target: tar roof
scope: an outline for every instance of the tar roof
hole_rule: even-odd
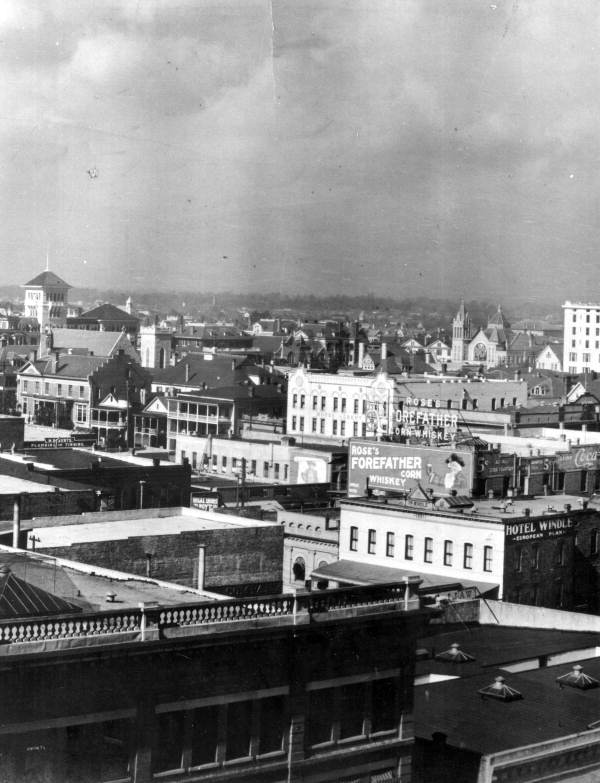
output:
[[[600,689],[583,690],[569,687],[559,687],[556,678],[570,671],[575,663],[582,664],[584,673],[600,679],[600,658],[581,660],[519,673],[507,673],[494,668],[471,676],[415,687],[415,735],[428,740],[437,732],[444,734],[448,745],[484,755],[533,744],[584,731],[593,723],[600,720]],[[490,685],[498,675],[504,676],[507,685],[517,690],[524,698],[508,703],[482,697],[477,691]],[[466,668],[470,664],[461,664],[461,668]]]
[[[31,553],[20,552],[7,547],[0,547],[0,565],[8,566],[14,576],[86,611],[115,611],[131,608],[138,608],[140,602],[156,602],[160,605],[175,605],[184,602],[200,602],[215,598],[214,594],[202,594],[191,589],[133,575],[53,558]],[[116,594],[113,602],[106,602],[108,592]]]

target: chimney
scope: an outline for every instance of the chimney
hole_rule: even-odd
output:
[[[51,367],[51,371],[54,375],[58,372],[59,360],[59,352],[55,351],[53,354],[52,362]]]
[[[197,590],[205,590],[205,545],[199,545],[198,548],[198,573]]]
[[[190,373],[189,363],[186,362],[184,366],[185,376],[185,380],[186,384],[188,381],[189,383]]]
[[[387,343],[382,343],[381,346],[381,360],[384,361],[387,357]]]
[[[15,548],[19,548],[20,540],[21,504],[21,496],[15,494],[13,506],[13,537],[12,546]]]
[[[358,366],[361,367],[363,362],[364,356],[364,344],[361,340],[358,345]]]

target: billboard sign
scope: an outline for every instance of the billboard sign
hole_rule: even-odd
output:
[[[458,414],[454,411],[441,409],[441,403],[440,399],[419,398],[407,396],[400,407],[394,411],[394,435],[405,437],[413,437],[435,441],[447,441],[456,436],[458,429]]]
[[[377,490],[390,490],[398,492],[409,492],[420,484],[425,489],[433,489],[436,495],[450,494],[454,489],[458,495],[470,495],[472,491],[473,477],[473,452],[465,450],[447,447],[437,447],[357,440],[350,440],[349,457],[348,496],[353,497],[365,495],[368,489]]]

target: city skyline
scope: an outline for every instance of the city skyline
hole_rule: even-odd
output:
[[[0,12],[4,85],[2,117],[3,225],[0,235],[7,284],[20,284],[44,268],[48,254],[51,269],[77,287],[109,287],[122,280],[132,292],[159,288],[279,292],[283,294],[366,292],[398,298],[426,295],[436,298],[483,296],[508,301],[511,295],[582,299],[593,286],[598,246],[594,220],[599,193],[593,172],[598,153],[598,54],[595,42],[600,13],[593,4],[518,3],[358,2],[163,2],[133,3],[7,2]]]

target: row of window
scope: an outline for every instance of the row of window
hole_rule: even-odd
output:
[[[341,420],[333,419],[331,425],[331,435],[343,437],[351,433],[353,437],[361,436],[366,438],[367,432],[367,426],[366,422],[350,422],[353,426],[350,428],[345,420]],[[316,434],[326,434],[326,419],[322,418],[311,418],[311,433]],[[301,416],[297,418],[294,414],[291,419],[291,431],[305,432],[305,417]]]
[[[462,548],[462,567],[469,570],[473,568],[474,556],[474,547],[473,543],[465,542]],[[454,542],[448,539],[443,541],[443,565],[450,567],[454,565]],[[415,536],[407,533],[404,537],[404,559],[411,561],[415,558]],[[433,563],[434,553],[434,539],[426,536],[423,541],[423,563]],[[396,554],[396,533],[387,531],[385,541],[385,557],[395,558]],[[377,555],[377,530],[368,528],[367,535],[367,553]],[[493,560],[493,547],[486,544],[483,548],[483,570],[491,572]],[[349,547],[351,551],[358,551],[359,537],[359,528],[355,526],[350,526],[350,534]]]
[[[530,567],[534,570],[539,570],[541,566],[541,551],[539,545],[535,544],[529,548],[521,547],[515,548],[513,555],[513,562],[514,570],[518,572],[522,571],[528,559]],[[563,541],[558,541],[554,549],[553,556],[553,563],[557,566],[564,566],[566,562],[566,553]]]
[[[325,411],[327,408],[327,397],[324,395],[312,395],[311,405],[313,412],[318,410]],[[343,413],[347,411],[348,400],[345,396],[339,397],[334,395],[332,398],[332,411],[339,411]],[[367,403],[366,399],[359,400],[357,397],[352,400],[352,411],[355,415],[361,412],[365,415],[367,408]],[[307,395],[295,393],[292,396],[292,407],[296,408],[305,409],[307,401]]]
[[[579,312],[579,319],[582,320],[584,319],[584,313],[583,309],[578,311],[574,311],[572,315],[572,319],[574,323],[578,320],[577,315]],[[590,323],[591,310],[585,310],[585,323]],[[600,323],[600,312],[595,311],[596,316],[595,321],[596,323]]]
[[[21,385],[22,393],[30,393],[41,394],[43,389],[43,394],[47,396],[60,397],[66,396],[68,398],[84,398],[86,395],[86,387],[82,385],[77,386],[70,384],[66,385],[58,383],[42,382],[37,380],[33,381],[25,379],[21,379]]]
[[[214,471],[218,471],[220,467],[222,472],[232,472],[241,471],[242,467],[242,458],[234,457],[229,458],[227,455],[220,455],[213,453],[210,458],[195,451],[191,453],[191,463],[192,469],[205,469],[210,466]],[[283,464],[282,466],[277,462],[271,462],[264,460],[261,467],[262,473],[261,477],[287,481],[289,476],[289,464]],[[258,461],[254,459],[247,461],[246,475],[251,476],[258,476]],[[181,461],[188,456],[186,450],[181,450]]]

